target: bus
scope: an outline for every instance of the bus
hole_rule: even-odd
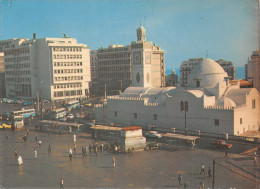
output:
[[[60,118],[66,116],[66,112],[67,113],[65,108],[56,108],[58,109],[53,109],[50,114],[50,118],[52,119],[53,117],[55,119]]]
[[[15,119],[16,117],[20,117],[23,116],[21,117],[26,118],[34,117],[36,116],[35,109],[26,109],[22,108],[21,110],[11,111],[10,114],[10,118]]]
[[[71,100],[70,102],[69,100],[67,104],[65,104],[65,107],[70,110],[73,109],[81,107],[80,106],[80,102],[76,100]]]

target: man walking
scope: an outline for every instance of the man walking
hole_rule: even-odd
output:
[[[70,147],[69,154],[70,161],[72,161],[72,149]]]
[[[180,186],[181,184],[182,178],[180,174],[179,173],[178,180]]]
[[[203,173],[205,176],[205,168],[204,164],[202,164],[201,169],[200,175],[201,174]]]
[[[64,189],[64,183],[63,178],[61,178],[59,183],[60,189],[63,188]]]
[[[37,152],[35,148],[34,151],[34,158],[37,159]]]
[[[115,156],[113,156],[113,165],[115,169],[116,164],[115,160]]]
[[[225,148],[225,158],[228,158],[228,150],[229,149]]]
[[[208,176],[211,177],[212,177],[211,170],[210,166],[208,169]]]
[[[51,147],[49,143],[48,150],[48,154],[53,153],[51,151]]]

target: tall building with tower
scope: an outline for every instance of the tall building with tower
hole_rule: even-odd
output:
[[[137,29],[137,41],[131,43],[131,58],[132,80],[132,86],[139,87],[164,87],[165,85],[165,78],[164,55],[164,51],[158,46],[149,41],[146,41],[146,31],[143,26],[139,25],[141,26]]]
[[[104,94],[105,88],[108,94],[117,94],[125,89],[130,86],[153,87],[161,87],[165,86],[165,79],[164,56],[164,51],[158,46],[146,40],[146,31],[142,25],[136,30],[137,34],[137,41],[131,43],[131,45],[124,46],[122,45],[111,45],[107,48],[103,47],[97,50],[91,51],[91,64],[96,64],[97,67],[91,67],[91,72],[94,72],[97,68],[97,80],[99,92],[98,91],[99,95]],[[92,74],[92,80],[94,77]],[[92,91],[95,91],[94,87]]]
[[[57,100],[74,99],[79,99],[84,98],[89,93],[90,71],[90,53],[89,49],[86,45],[77,43],[77,40],[66,36],[63,38],[46,38],[36,39],[35,33],[33,39],[25,39],[23,38],[0,41],[0,51],[4,52],[5,61],[6,97],[26,97],[35,98],[40,95],[43,98],[55,101]]]

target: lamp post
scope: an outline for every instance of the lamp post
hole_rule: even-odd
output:
[[[120,87],[121,90],[120,91],[122,92],[122,80],[117,80],[119,81],[121,85],[120,84],[121,88]]]
[[[188,103],[186,100],[185,102],[181,101],[181,111],[185,113],[184,115],[185,117],[185,135],[187,135],[187,129],[188,131],[187,126],[187,120],[186,115],[188,111]]]

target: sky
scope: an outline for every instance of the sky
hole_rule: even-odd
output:
[[[65,32],[68,36],[77,39],[79,43],[87,44],[92,51],[103,46],[106,47],[111,44],[117,44],[128,45],[137,40],[136,31],[140,24],[146,29],[146,40],[160,46],[165,52],[165,65],[166,69],[172,69],[179,68],[183,60],[200,57],[205,58],[208,53],[208,58],[215,60],[221,59],[232,61],[235,66],[244,66],[252,53],[252,51],[259,47],[258,32],[259,34],[258,24],[259,20],[258,11],[258,0],[145,0],[56,0],[52,1],[42,0],[0,0],[0,40],[16,38],[27,38],[32,39],[34,32],[37,38],[55,37],[62,37]]]

